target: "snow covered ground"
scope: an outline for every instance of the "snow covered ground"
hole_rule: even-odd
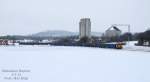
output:
[[[150,47],[142,46],[135,46],[135,43],[137,43],[137,41],[132,41],[128,43],[126,43],[128,44],[124,46],[124,50],[135,51],[139,51],[150,52]]]
[[[109,49],[98,48],[76,47],[69,47],[41,46],[7,46],[9,47],[4,46],[0,48],[0,82],[150,82],[150,52],[136,51],[128,51],[126,46],[123,50]],[[29,70],[30,72],[21,73],[15,72],[4,72],[4,70]],[[18,80],[12,79],[11,80],[8,77],[12,78],[16,77],[20,78],[21,77],[29,78],[25,80],[23,79],[16,79]]]

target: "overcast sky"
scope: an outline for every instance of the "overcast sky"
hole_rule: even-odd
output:
[[[79,26],[79,20],[84,17],[91,18],[92,26],[92,31],[101,32],[103,32],[113,24],[130,24],[131,26],[131,31],[134,32],[144,31],[150,27],[150,0],[0,0],[0,33],[1,35],[14,34],[30,34],[42,31],[49,30],[62,30],[73,31],[78,32]],[[123,30],[127,30],[127,28],[125,27],[118,27]]]

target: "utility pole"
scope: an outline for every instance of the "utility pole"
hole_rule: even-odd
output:
[[[130,25],[128,25],[128,32],[130,35]],[[128,34],[128,44],[129,46],[130,37]]]

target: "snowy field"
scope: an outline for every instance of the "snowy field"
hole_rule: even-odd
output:
[[[124,46],[124,50],[135,51],[139,51],[150,52],[150,47],[142,46],[135,46],[135,43],[137,43],[137,41],[132,41],[128,43],[126,43],[128,44]]]
[[[97,48],[77,47],[68,47],[40,46],[14,46],[2,47],[1,45],[0,50],[0,82],[150,82],[150,52],[140,51],[130,51],[126,49],[126,48],[122,50],[110,49]],[[8,72],[4,72],[4,70],[28,70],[31,72]],[[28,79],[9,79],[10,76],[10,78],[19,77],[17,78],[24,77]]]

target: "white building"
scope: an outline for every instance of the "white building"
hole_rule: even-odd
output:
[[[110,27],[110,28],[106,30],[105,35],[105,36],[109,38],[113,37],[117,37],[121,35],[121,30],[118,28],[114,26]]]
[[[81,38],[86,37],[91,38],[91,23],[90,18],[82,18],[79,23],[79,38]]]

